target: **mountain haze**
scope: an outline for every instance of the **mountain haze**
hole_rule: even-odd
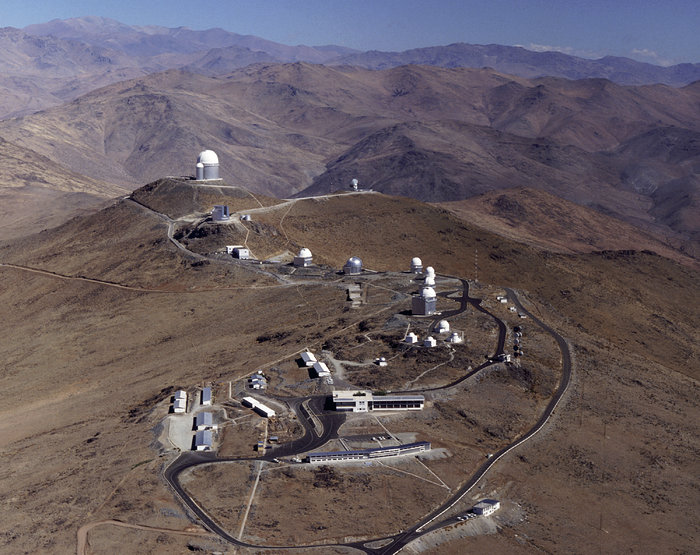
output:
[[[26,114],[73,99],[97,87],[125,79],[168,69],[181,68],[210,75],[227,73],[253,63],[266,61],[280,63],[302,61],[319,64],[354,65],[371,69],[385,69],[408,64],[447,67],[490,67],[500,72],[531,78],[549,75],[571,79],[604,78],[623,84],[636,85],[658,83],[681,86],[700,79],[700,66],[695,63],[664,67],[637,62],[631,59],[607,56],[598,60],[590,60],[555,52],[533,52],[520,47],[497,45],[474,45],[461,43],[395,52],[361,52],[340,46],[289,46],[249,35],[241,35],[217,28],[199,31],[184,27],[132,26],[108,18],[87,16],[30,25],[21,30],[10,28],[0,29],[0,68],[10,66],[12,71],[5,73],[2,88],[4,101],[0,103],[0,117]],[[42,75],[51,79],[36,79],[33,71],[37,66],[48,69]]]
[[[345,188],[354,177],[365,187],[429,201],[460,200],[489,190],[524,186],[538,188],[648,228],[693,239],[698,229],[690,214],[679,217],[675,207],[698,190],[698,137],[700,133],[700,87],[696,84],[677,89],[662,85],[627,88],[605,80],[523,79],[488,70],[407,66],[380,71],[297,63],[293,64],[257,64],[217,78],[175,70],[101,88],[70,103],[37,114],[0,122],[0,135],[15,144],[41,153],[73,171],[127,188],[168,175],[192,175],[196,153],[207,147],[219,153],[223,178],[257,192],[279,196],[319,194]]]

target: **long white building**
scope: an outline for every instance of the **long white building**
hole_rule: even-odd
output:
[[[347,391],[333,391],[333,398],[334,406],[337,411],[354,412],[383,411],[414,410],[423,410],[425,399],[423,395],[374,395],[370,392],[361,390],[349,390]]]
[[[251,408],[263,416],[268,417],[266,418],[274,417],[276,414],[274,410],[261,403],[252,397],[245,397],[241,400],[243,405]]]

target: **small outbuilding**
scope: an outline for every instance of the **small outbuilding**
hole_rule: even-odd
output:
[[[484,499],[475,505],[472,510],[475,514],[484,516],[488,516],[492,514],[500,508],[500,503],[498,500],[488,499]]]
[[[176,413],[186,413],[187,403],[186,399],[175,399],[173,406],[173,412]]]
[[[437,340],[431,336],[428,336],[424,341],[424,347],[426,347],[431,348],[436,346],[437,344]]]
[[[233,250],[233,254],[234,258],[235,258],[243,260],[247,260],[251,258],[251,254],[249,249],[244,247],[235,247]]]
[[[410,332],[406,335],[405,342],[409,344],[414,344],[418,342],[418,337],[414,332]]]
[[[454,331],[446,340],[447,342],[456,344],[457,343],[461,343],[463,342],[463,338],[458,332]]]
[[[206,387],[202,389],[201,398],[201,404],[204,406],[208,406],[212,404],[212,392],[211,387]]]

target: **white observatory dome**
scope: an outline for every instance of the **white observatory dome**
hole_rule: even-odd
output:
[[[426,299],[433,298],[437,297],[436,296],[435,290],[431,287],[427,286],[428,287],[423,287],[421,292],[421,296]]]
[[[310,258],[313,256],[312,255],[311,251],[307,248],[301,248],[298,254],[298,258]]]
[[[202,164],[206,166],[207,165],[219,165],[219,160],[217,155],[214,151],[210,150],[204,150],[198,155],[197,162]]]
[[[344,274],[361,274],[362,270],[362,260],[359,258],[354,256],[349,258],[344,267]]]
[[[424,284],[427,286],[434,286],[435,284],[435,280],[434,276],[428,275],[425,277]]]
[[[435,274],[435,271],[433,267],[432,266],[428,266],[425,270],[426,276],[429,276],[434,278]]]
[[[418,257],[414,257],[411,262],[412,265],[418,266],[422,266],[422,262],[420,258]]]
[[[446,320],[440,320],[435,329],[437,331],[440,333],[446,333],[450,331],[450,326],[448,321]]]

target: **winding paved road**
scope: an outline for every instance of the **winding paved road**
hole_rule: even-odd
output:
[[[208,515],[182,488],[178,479],[180,472],[197,465],[228,461],[265,460],[270,461],[274,458],[291,456],[321,447],[331,439],[338,437],[338,430],[345,419],[345,415],[324,410],[325,396],[318,396],[287,400],[291,409],[295,411],[306,432],[303,437],[275,448],[266,456],[254,458],[235,458],[217,459],[215,455],[190,452],[182,454],[165,470],[164,475],[179,497],[202,522],[203,526],[230,543],[244,547],[304,550],[321,545],[267,546],[250,544],[233,537]],[[522,436],[499,450],[483,463],[465,484],[456,491],[448,500],[409,529],[392,536],[342,544],[327,544],[326,547],[350,547],[369,554],[386,555],[398,553],[407,544],[428,533],[458,521],[453,517],[439,520],[467,495],[488,471],[508,453],[532,438],[546,425],[566,392],[571,380],[571,356],[566,340],[524,308],[513,289],[505,289],[520,312],[527,315],[534,323],[553,336],[561,352],[562,372],[558,388],[540,417],[531,429]],[[481,300],[469,297],[467,281],[462,279],[463,291],[459,309],[443,313],[441,319],[462,313],[469,303],[476,309],[492,317],[499,324],[499,335],[496,353],[503,352],[506,334],[506,324],[481,306]],[[494,362],[490,360],[448,385],[435,388],[411,391],[433,391],[453,387]],[[323,431],[320,436],[316,432],[312,418],[302,404],[306,401],[323,424]],[[369,547],[378,542],[387,542],[381,548]]]

